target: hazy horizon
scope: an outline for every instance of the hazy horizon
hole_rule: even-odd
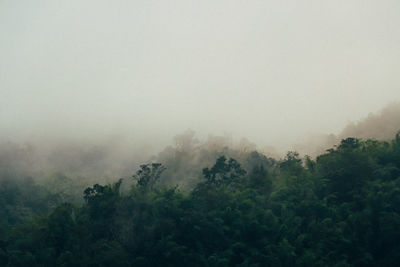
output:
[[[230,135],[237,139],[244,137],[260,146],[272,145],[281,149],[286,149],[307,133],[339,134],[346,125],[360,120],[394,102],[400,101],[400,49],[400,2],[396,1],[217,1],[112,1],[3,1],[0,6],[0,136],[16,140],[45,139],[78,139],[86,141],[101,140],[120,136],[141,144],[147,142],[158,148],[170,143],[174,136],[190,128],[204,138],[208,135]]]

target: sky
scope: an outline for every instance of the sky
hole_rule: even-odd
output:
[[[0,0],[0,136],[18,138],[73,137],[91,139],[109,135],[123,135],[153,142],[168,142],[176,135],[190,128],[203,136],[226,134],[246,138],[260,145],[285,146],[304,134],[312,132],[337,133],[349,122],[359,120],[393,102],[400,101],[400,1],[396,0],[306,0],[255,0],[204,0],[200,1],[180,0],[113,1],[89,0],[48,1]]]

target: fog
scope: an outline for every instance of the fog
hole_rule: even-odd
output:
[[[400,5],[399,0],[121,0],[0,0],[0,266],[343,266],[400,266]]]
[[[301,142],[304,136],[332,134],[340,136],[343,128],[351,122],[355,123],[389,104],[400,100],[400,18],[400,2],[363,0],[355,1],[109,1],[14,1],[1,0],[0,5],[0,135],[3,142],[9,141],[21,144],[28,142],[55,147],[64,142],[92,145],[101,145],[128,143],[141,158],[156,154],[172,143],[176,135],[191,128],[201,140],[207,140],[208,136],[227,136],[240,143],[241,138],[246,138],[261,148],[273,147],[280,151],[291,149],[293,144]],[[345,131],[352,133],[350,125]]]
[[[315,157],[323,153],[328,149],[333,147],[339,143],[343,139],[350,137],[354,137],[365,140],[370,139],[385,141],[390,141],[395,137],[397,133],[400,133],[400,103],[393,103],[374,113],[369,113],[368,116],[364,117],[360,120],[351,122],[344,127],[338,134],[329,133],[310,133],[299,138],[297,142],[293,144],[292,149],[298,151],[304,155]]]

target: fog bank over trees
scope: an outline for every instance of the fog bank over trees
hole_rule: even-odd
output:
[[[32,177],[36,180],[45,183],[52,180],[69,179],[72,185],[82,188],[96,182],[104,183],[114,181],[120,178],[127,178],[137,171],[141,164],[155,162],[159,162],[166,166],[162,181],[167,184],[172,185],[176,184],[187,190],[197,183],[203,167],[211,164],[219,157],[223,155],[237,159],[246,167],[246,162],[254,151],[278,161],[283,158],[289,150],[297,151],[302,156],[308,155],[314,157],[322,153],[327,149],[339,144],[340,140],[349,137],[355,137],[364,139],[391,140],[400,128],[400,103],[394,103],[375,113],[371,113],[365,118],[347,125],[337,134],[316,134],[307,136],[294,145],[288,145],[288,150],[280,150],[271,146],[267,147],[258,145],[245,138],[238,139],[228,134],[221,136],[212,135],[200,136],[193,130],[187,130],[177,135],[166,145],[149,140],[141,141],[123,134],[101,138],[96,136],[91,140],[66,139],[58,138],[24,140],[19,142],[4,138],[0,147],[0,172],[5,176]]]
[[[192,128],[201,139],[207,139],[207,135],[223,136],[225,132],[239,140],[244,137],[261,147],[273,146],[279,151],[286,151],[292,143],[309,131],[326,134],[337,133],[348,122],[357,120],[400,98],[400,77],[397,71],[400,67],[400,18],[400,2],[396,0],[311,1],[303,2],[221,0],[217,2],[206,0],[200,2],[179,0],[164,1],[122,1],[118,3],[92,0],[82,1],[75,0],[63,1],[42,0],[39,4],[27,0],[14,1],[0,1],[0,136],[6,134],[17,142],[56,138],[78,140],[86,144],[96,140],[100,143],[107,142],[107,136],[123,135],[140,143],[151,143],[156,153],[169,144],[175,135]]]
[[[0,0],[0,266],[214,266],[276,266],[289,267],[400,266],[400,37],[400,0],[307,1],[181,0],[156,1],[94,0]]]
[[[327,149],[337,144],[343,139],[349,137],[354,137],[364,139],[374,139],[384,141],[391,140],[397,133],[400,129],[400,103],[396,102],[386,106],[377,112],[371,112],[366,116],[357,121],[351,122],[348,124],[340,131],[337,134],[333,133],[329,134],[325,133],[317,133],[305,135],[303,138],[299,138],[299,140],[293,147],[293,149],[298,151],[304,155],[316,156],[322,153]]]

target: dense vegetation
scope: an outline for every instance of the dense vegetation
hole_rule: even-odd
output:
[[[309,158],[301,159],[297,153],[289,152],[284,160],[277,161],[256,152],[249,153],[240,161],[222,156],[218,158],[213,166],[203,169],[203,178],[189,190],[182,191],[178,186],[169,186],[162,181],[164,166],[156,163],[143,165],[133,177],[134,182],[130,190],[121,190],[126,180],[106,185],[96,184],[83,191],[84,205],[64,202],[66,198],[52,192],[28,178],[7,177],[0,180],[0,266],[7,266],[356,266],[400,266],[400,134],[395,139],[390,142],[349,138],[342,141],[339,145],[313,160]]]

